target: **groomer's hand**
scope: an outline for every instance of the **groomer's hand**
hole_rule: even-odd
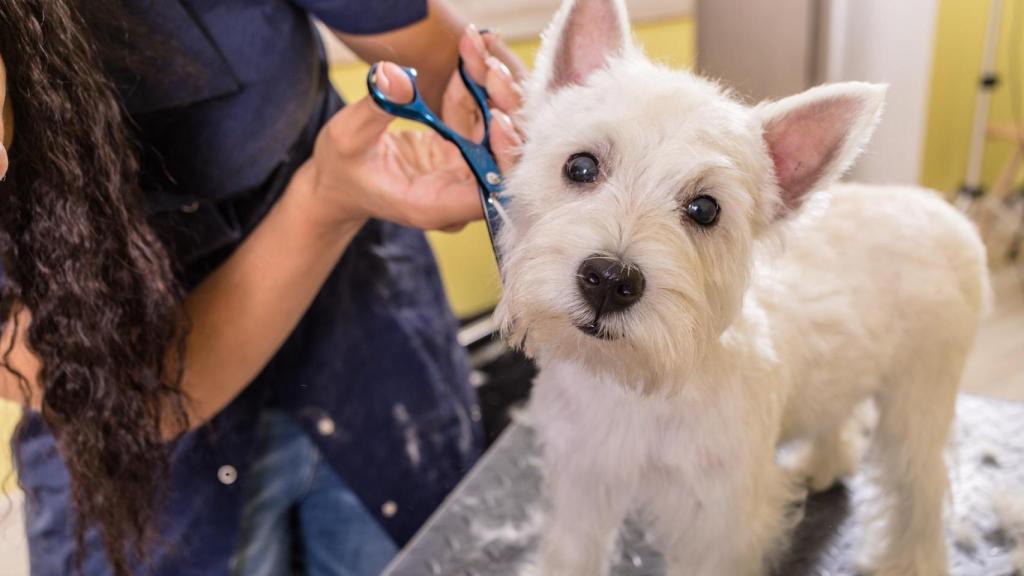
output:
[[[521,83],[526,74],[526,68],[516,55],[509,50],[497,33],[491,32],[482,33],[471,23],[464,32],[459,42],[459,53],[471,78],[486,89],[492,110],[496,109],[515,119],[522,105]],[[464,136],[479,141],[483,134],[482,115],[456,69],[451,78],[444,94],[441,113],[446,124]]]
[[[329,227],[376,218],[422,229],[451,229],[483,216],[477,185],[469,169],[454,146],[431,131],[388,132],[387,128],[394,119],[367,97],[342,109],[324,127],[319,134],[312,159],[303,167],[298,177],[308,180],[315,220]],[[511,168],[513,152],[522,144],[510,118],[498,110],[493,116],[491,130],[492,148],[503,171]],[[378,67],[377,85],[386,97],[395,102],[409,102],[413,96],[413,87],[405,73],[393,63],[381,63]]]

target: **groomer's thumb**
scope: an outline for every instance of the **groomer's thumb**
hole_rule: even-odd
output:
[[[353,152],[364,150],[381,136],[395,117],[383,110],[368,96],[342,109],[331,122],[331,131],[342,150]],[[406,103],[412,100],[414,93],[412,82],[402,69],[390,62],[380,62],[376,70],[376,85],[388,100],[398,103]]]

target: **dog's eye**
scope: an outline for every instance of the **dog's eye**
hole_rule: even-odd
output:
[[[594,155],[587,153],[578,153],[571,156],[565,164],[564,171],[566,178],[575,183],[588,184],[595,182],[599,174],[599,163]]]
[[[711,226],[717,221],[720,211],[719,205],[715,199],[709,196],[700,196],[691,200],[686,207],[686,215],[696,223],[702,226]]]

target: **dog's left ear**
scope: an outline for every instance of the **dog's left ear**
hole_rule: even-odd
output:
[[[623,0],[563,0],[562,5],[543,34],[534,72],[531,97],[539,98],[567,86],[583,84],[592,73],[606,66],[610,59],[625,52],[632,44],[627,13]]]
[[[869,139],[880,117],[886,90],[886,85],[852,82],[819,86],[775,102],[762,103],[755,110],[763,126],[763,137],[773,163],[775,179],[779,187],[781,199],[775,218],[785,217],[801,206],[811,191],[829,186],[849,168]]]

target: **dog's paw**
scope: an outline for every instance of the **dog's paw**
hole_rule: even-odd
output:
[[[839,442],[828,446],[816,445],[810,450],[803,471],[805,475],[807,485],[812,494],[826,491],[833,487],[843,479],[853,475],[856,470],[856,460],[852,448],[845,442]]]
[[[825,492],[832,488],[841,482],[843,478],[851,474],[853,470],[838,470],[821,469],[813,470],[806,478],[806,484],[810,492],[814,494]]]

